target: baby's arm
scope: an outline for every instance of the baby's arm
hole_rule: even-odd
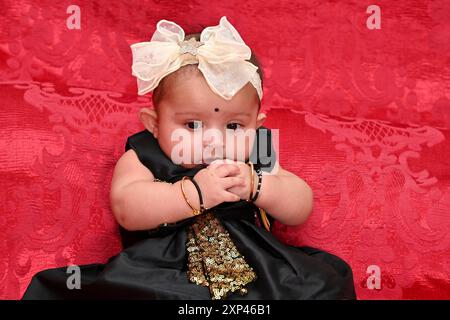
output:
[[[130,149],[119,159],[115,167],[111,184],[110,199],[112,210],[119,224],[127,230],[147,230],[155,228],[163,223],[173,223],[193,216],[192,210],[186,202],[181,192],[181,180],[172,184],[161,182],[154,182],[154,175],[139,160],[134,150]],[[223,164],[219,166],[209,167],[198,171],[194,178],[202,191],[205,208],[211,208],[224,201],[231,202],[240,200],[239,196],[227,191],[228,188],[245,184],[245,180],[232,176],[240,171],[235,165]],[[190,181],[186,181],[184,185],[187,197],[194,208],[199,208],[199,197],[194,184]]]
[[[271,173],[263,175],[261,189],[255,205],[265,210],[273,217],[277,220],[286,225],[299,225],[306,221],[313,208],[313,192],[306,182],[294,174],[284,169],[279,165]]]
[[[180,187],[180,181],[173,184],[153,181],[154,177],[150,170],[141,163],[134,150],[130,149],[119,159],[115,167],[111,184],[110,199],[112,210],[116,219],[121,226],[128,230],[149,230],[154,228],[165,222],[170,223],[176,222],[192,216],[192,211],[183,198]],[[190,183],[185,183],[186,195],[198,209],[198,204],[194,201],[198,198],[196,188]]]

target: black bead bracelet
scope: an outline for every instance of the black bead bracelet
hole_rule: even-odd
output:
[[[260,167],[257,167],[256,170],[256,172],[258,176],[258,183],[255,195],[253,197],[251,200],[253,202],[255,202],[257,199],[261,188],[262,180],[262,171]]]

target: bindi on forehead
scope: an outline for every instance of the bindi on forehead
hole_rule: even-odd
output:
[[[214,111],[217,112],[219,111],[219,108],[215,107],[217,108],[214,108]]]

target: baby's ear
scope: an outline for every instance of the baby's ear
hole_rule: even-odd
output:
[[[259,113],[256,120],[256,128],[258,128],[262,126],[266,118],[266,114],[262,113]]]
[[[155,138],[157,138],[158,132],[158,116],[155,110],[153,109],[145,108],[141,108],[139,112],[139,117],[145,128],[153,134]]]

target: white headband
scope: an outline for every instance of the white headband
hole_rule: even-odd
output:
[[[248,61],[251,56],[251,50],[244,42],[235,28],[228,21],[223,15],[218,26],[206,27],[201,33],[199,42],[192,38],[188,41],[184,40],[185,32],[180,26],[173,22],[165,20],[160,20],[150,42],[141,42],[130,45],[133,54],[132,75],[137,76],[138,94],[142,95],[153,90],[165,76],[188,64],[198,64],[198,68],[204,76],[212,91],[229,101],[243,87],[249,82],[254,86],[261,101],[263,94],[261,84],[261,80],[257,71],[258,67]]]

